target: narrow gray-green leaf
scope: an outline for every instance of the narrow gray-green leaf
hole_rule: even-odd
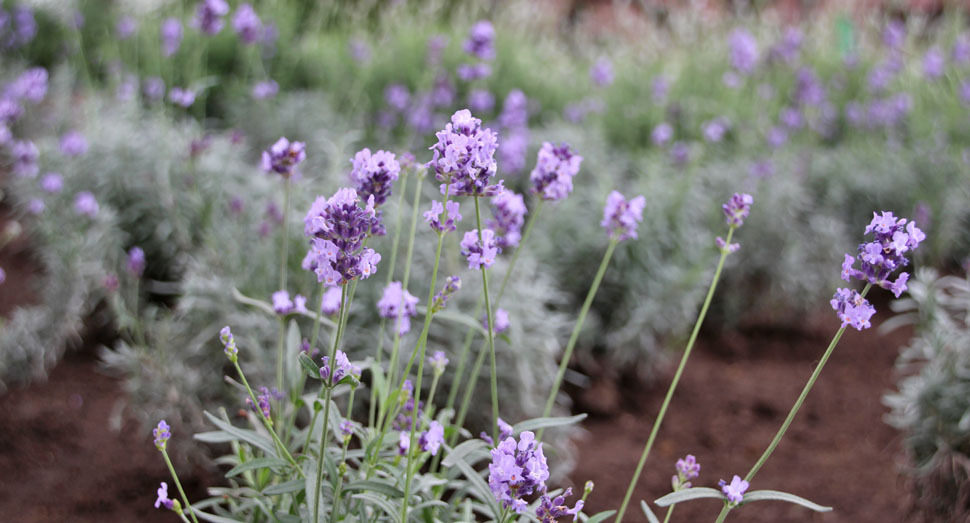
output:
[[[828,512],[833,510],[832,507],[828,507],[817,504],[799,496],[784,492],[771,490],[759,490],[744,494],[743,499],[744,503],[769,500],[776,501],[783,501],[799,505],[817,512]]]
[[[403,498],[404,492],[389,484],[377,481],[369,480],[361,480],[345,485],[344,489],[348,491],[354,491],[358,490],[363,491],[371,491],[378,492],[394,499]]]
[[[400,515],[397,508],[395,506],[385,499],[367,492],[363,492],[352,496],[351,497],[355,499],[360,499],[381,508],[391,519],[391,521],[400,522]]]
[[[616,513],[616,510],[607,510],[609,511],[604,511],[596,514],[590,517],[586,521],[586,523],[598,523],[605,520]]]
[[[447,451],[447,455],[442,462],[442,466],[449,467],[454,466],[455,462],[459,460],[464,460],[467,455],[477,450],[483,450],[488,448],[488,444],[479,439],[472,439],[466,441]]]
[[[296,387],[302,387],[302,380],[298,380],[299,367],[298,362],[298,355],[301,354],[301,336],[299,327],[295,319],[289,319],[286,335],[284,357],[284,373],[286,381],[291,389],[289,393],[293,396],[299,395],[300,391]]]
[[[194,510],[194,512],[199,518],[203,520],[208,521],[215,523],[242,523],[241,520],[238,520],[212,514],[199,510]]]
[[[538,418],[523,421],[514,425],[512,430],[516,433],[520,433],[523,431],[533,431],[540,429],[569,425],[580,422],[588,416],[584,413],[569,417],[560,417]]]
[[[661,523],[655,514],[654,514],[645,501],[641,500],[640,505],[642,510],[650,523]]]
[[[304,353],[300,353],[298,357],[299,362],[304,371],[310,378],[319,380],[320,378],[319,368],[316,364],[308,355]]]
[[[665,507],[674,504],[695,499],[714,498],[723,500],[727,498],[718,490],[712,488],[702,487],[695,487],[682,490],[668,494],[654,501],[658,506]]]
[[[477,497],[487,505],[491,511],[491,516],[497,521],[501,519],[502,513],[488,485],[482,477],[469,464],[462,460],[455,460],[454,465],[460,469],[468,480],[470,484],[474,486],[476,491]]]
[[[274,495],[300,491],[304,490],[306,485],[304,479],[297,479],[270,486],[262,491],[262,495]]]
[[[259,434],[251,430],[238,428],[213,415],[208,412],[204,412],[205,416],[215,425],[219,428],[233,436],[237,439],[248,443],[261,449],[269,455],[273,457],[277,457],[277,452],[272,441],[267,437]]]
[[[234,467],[226,473],[225,477],[232,477],[249,470],[264,468],[286,467],[289,463],[283,459],[275,458],[257,458],[249,460]]]

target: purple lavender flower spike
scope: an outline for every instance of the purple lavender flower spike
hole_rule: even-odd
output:
[[[219,33],[222,29],[224,25],[224,18],[229,12],[229,5],[223,0],[202,0],[198,5],[193,23],[193,27],[197,28],[205,34],[211,36]]]
[[[304,220],[306,236],[311,238],[311,252],[303,265],[316,273],[320,282],[330,286],[341,285],[357,277],[366,278],[373,274],[381,257],[372,249],[363,247],[363,241],[378,225],[373,195],[369,197],[366,207],[361,208],[359,199],[355,190],[351,188],[341,188],[331,198],[319,197],[312,205]]]
[[[429,166],[434,170],[436,179],[441,183],[442,194],[450,187],[449,195],[486,196],[494,196],[502,190],[501,183],[494,185],[490,183],[496,172],[495,152],[497,148],[497,135],[489,129],[481,129],[481,120],[474,118],[469,110],[465,109],[456,112],[443,130],[436,133],[438,142],[430,148],[434,152]]]
[[[401,457],[407,455],[410,448],[410,432],[406,432],[402,431],[399,435],[398,448],[398,453]]]
[[[788,135],[784,128],[779,126],[770,128],[766,136],[766,141],[770,147],[777,149],[784,145],[787,141]]]
[[[63,188],[63,180],[61,175],[57,173],[48,173],[42,177],[40,182],[40,186],[45,192],[53,194],[59,193]]]
[[[759,54],[758,51],[758,45],[753,35],[745,29],[739,28],[733,31],[729,37],[730,59],[733,68],[742,74],[750,74],[756,66]]]
[[[392,183],[398,179],[401,168],[394,154],[388,151],[380,150],[372,154],[368,147],[359,151],[351,161],[353,168],[351,172],[351,179],[355,182],[358,195],[365,200],[373,194],[375,206],[379,206],[385,203],[387,199],[391,194]]]
[[[655,146],[661,147],[667,144],[673,137],[673,128],[669,123],[663,122],[654,127],[651,133],[651,139]]]
[[[702,133],[706,141],[710,143],[717,143],[721,141],[728,130],[729,125],[726,119],[720,117],[704,122],[702,126]]]
[[[13,158],[13,172],[19,177],[33,178],[39,173],[38,159],[39,153],[37,148],[33,142],[29,141],[16,141],[12,143],[11,154]]]
[[[672,477],[672,488],[675,491],[692,487],[690,480],[695,479],[699,476],[701,465],[696,462],[696,458],[692,455],[687,455],[684,459],[677,459],[676,466],[677,475]]]
[[[160,36],[162,43],[162,51],[163,57],[168,58],[175,54],[179,48],[184,34],[182,22],[178,18],[171,17],[165,19],[162,23],[160,29]]]
[[[435,294],[432,300],[432,312],[437,312],[445,308],[450,297],[458,291],[461,287],[461,279],[456,275],[451,275],[446,278],[446,282],[442,291]]]
[[[243,43],[248,45],[258,42],[262,39],[263,25],[257,13],[249,3],[242,3],[237,9],[232,21],[233,28]]]
[[[504,135],[504,138],[500,144],[498,149],[499,159],[499,164],[502,165],[504,171],[510,174],[515,174],[520,172],[526,167],[526,160],[530,139],[529,129],[525,127],[509,129]]]
[[[42,67],[34,67],[26,70],[15,80],[5,87],[4,95],[15,100],[26,100],[35,103],[40,102],[46,95],[48,88],[48,71]]]
[[[536,515],[540,523],[556,523],[561,518],[572,516],[572,519],[575,523],[584,506],[584,499],[577,500],[573,508],[569,508],[565,500],[572,495],[572,489],[568,488],[562,494],[552,499],[544,492],[540,500],[540,504],[536,509]]]
[[[927,51],[923,57],[923,72],[925,77],[931,80],[935,80],[939,78],[943,75],[945,66],[945,59],[942,50],[938,47],[934,46]]]
[[[883,32],[883,42],[886,47],[890,49],[897,49],[901,47],[905,40],[906,36],[906,27],[904,23],[897,19],[893,19],[888,22]]]
[[[168,488],[166,482],[161,482],[159,487],[157,491],[157,498],[153,506],[157,509],[163,506],[167,509],[172,510],[174,507],[174,501],[168,498]]]
[[[128,39],[133,36],[137,29],[137,21],[132,17],[127,15],[122,17],[119,20],[116,25],[116,33],[119,41],[123,41]]]
[[[158,450],[163,451],[166,449],[168,441],[171,437],[170,427],[165,420],[160,420],[155,429],[153,429],[154,444]]]
[[[76,195],[74,202],[74,209],[77,214],[85,216],[92,219],[96,217],[99,211],[99,206],[97,201],[93,194],[87,191],[82,191]]]
[[[353,426],[351,422],[345,419],[341,422],[339,426],[341,434],[346,437],[351,436],[353,432]]]
[[[510,321],[508,312],[501,308],[497,308],[494,313],[493,321],[494,333],[499,334],[506,331],[510,326]],[[487,317],[483,317],[483,325],[486,329],[488,328],[487,321]]]
[[[176,105],[186,108],[191,106],[195,102],[196,94],[193,89],[189,88],[174,87],[169,90],[169,101]]]
[[[895,217],[892,212],[882,212],[881,215],[874,212],[872,220],[865,230],[865,234],[874,234],[874,241],[860,244],[858,248],[858,258],[861,270],[853,268],[857,258],[846,253],[842,266],[841,277],[848,282],[853,278],[890,290],[897,298],[906,290],[909,273],[902,272],[893,283],[888,280],[896,270],[909,264],[904,254],[915,250],[926,236],[915,224],[904,219]]]
[[[272,302],[274,311],[279,315],[285,315],[289,314],[295,310],[295,304],[291,299],[288,290],[280,290],[272,293]]]
[[[870,319],[876,311],[874,307],[856,291],[839,287],[830,303],[835,311],[836,310],[839,318],[842,322],[842,327],[851,326],[860,331],[871,327]]]
[[[166,88],[163,80],[158,77],[149,77],[144,80],[143,91],[146,98],[150,101],[156,101],[160,100],[164,97]]]
[[[384,93],[385,103],[397,112],[402,112],[407,109],[410,101],[410,92],[406,86],[398,84],[391,84],[385,88]]]
[[[402,283],[398,281],[393,281],[384,289],[382,297],[377,304],[379,311],[381,317],[394,319],[396,322],[398,335],[403,335],[410,331],[411,326],[410,318],[417,314],[417,310],[418,298],[410,294],[407,290],[402,288]]]
[[[444,432],[443,427],[437,420],[432,420],[429,425],[429,429],[420,435],[419,441],[419,445],[422,451],[428,451],[432,456],[436,455],[441,446],[444,442]]]
[[[489,466],[488,484],[493,494],[503,507],[521,514],[527,506],[525,499],[534,493],[546,491],[546,481],[549,477],[548,464],[542,449],[542,443],[536,442],[534,434],[530,431],[525,431],[520,434],[518,443],[512,436],[503,439],[491,452],[492,460]]]
[[[489,77],[492,73],[492,69],[490,65],[486,63],[480,63],[476,64],[459,64],[456,71],[458,77],[463,81],[468,82]]]
[[[462,255],[465,256],[469,264],[469,269],[474,269],[487,268],[491,267],[501,250],[497,243],[495,236],[495,232],[489,229],[483,229],[481,233],[482,240],[479,242],[479,234],[477,229],[465,233],[460,245]]]
[[[28,212],[33,215],[37,216],[43,213],[46,207],[44,201],[38,198],[33,198],[28,202],[27,207]]]
[[[19,104],[18,100],[11,96],[5,94],[0,97],[0,121],[6,125],[8,125],[19,119],[23,113],[23,107]]]
[[[722,237],[718,236],[715,240],[716,245],[720,251],[729,253],[733,253],[737,251],[740,247],[740,243],[735,243],[727,244],[725,240]]]
[[[279,86],[277,82],[271,79],[265,81],[257,82],[252,89],[252,97],[257,100],[262,100],[275,97],[279,91]]]
[[[462,220],[462,216],[459,211],[460,207],[459,202],[452,200],[448,200],[445,207],[440,202],[434,199],[431,203],[431,209],[422,214],[426,221],[432,229],[440,233],[444,233],[456,230],[456,223]],[[447,216],[444,222],[441,221],[440,215],[444,212],[447,207]]]
[[[344,352],[338,349],[334,359],[334,365],[331,367],[328,355],[322,358],[322,365],[319,372],[322,380],[329,385],[335,385],[341,381],[345,376],[352,376],[358,379],[361,372],[359,367],[352,365]]]
[[[612,63],[611,61],[605,58],[600,58],[592,65],[589,72],[590,78],[595,86],[600,87],[606,87],[612,84],[614,80],[614,73]]]
[[[470,30],[469,35],[462,48],[465,52],[482,60],[491,60],[495,58],[494,40],[495,36],[495,32],[491,23],[486,20],[482,20],[475,23]]]
[[[231,361],[235,361],[238,355],[238,349],[235,343],[231,330],[229,326],[225,326],[220,331],[220,338],[224,346],[224,352]]]
[[[749,482],[742,479],[735,474],[730,484],[726,483],[723,479],[718,483],[723,493],[728,499],[731,506],[736,505],[742,501],[744,493],[745,493],[749,486]]]
[[[750,212],[750,208],[753,202],[753,197],[749,194],[739,193],[735,193],[722,207],[728,225],[735,228],[742,226],[744,221],[748,216]]]
[[[71,157],[81,156],[87,152],[88,148],[88,144],[85,138],[80,132],[72,130],[61,136],[60,143],[60,148],[61,152],[64,156]]]
[[[527,210],[522,196],[510,190],[507,190],[492,198],[493,213],[494,219],[486,222],[487,227],[494,230],[499,236],[497,242],[499,246],[504,249],[518,246],[521,238],[521,230],[524,224],[524,218]]]
[[[617,191],[612,191],[609,195],[604,210],[603,219],[600,225],[605,228],[612,238],[618,241],[632,238],[636,240],[638,223],[642,221],[642,213],[646,202],[643,196],[638,196],[628,201]]]
[[[488,89],[474,89],[468,93],[468,107],[477,113],[487,113],[492,111],[495,105],[495,97]]]
[[[273,172],[280,174],[285,178],[292,176],[296,170],[298,165],[306,159],[305,147],[305,143],[301,142],[291,142],[283,136],[267,150],[262,153],[262,167],[264,171],[268,173]]]
[[[558,201],[566,198],[572,190],[572,179],[579,171],[583,157],[578,155],[566,144],[554,145],[548,142],[544,142],[537,155],[536,166],[530,174],[530,180],[532,184],[532,194],[538,194],[543,199],[549,201]]]
[[[449,362],[449,360],[443,351],[435,351],[432,356],[427,357],[427,362],[432,368],[435,375],[441,375],[444,371]]]
[[[139,247],[135,246],[130,249],[127,256],[126,269],[128,273],[137,278],[143,275],[146,265],[145,251]]]
[[[518,89],[510,91],[503,102],[503,108],[499,118],[499,123],[502,127],[511,129],[518,128],[522,128],[528,126],[528,99],[524,93]]]
[[[322,303],[321,312],[326,315],[331,315],[335,314],[340,310],[342,295],[341,289],[338,287],[329,287],[324,293],[321,303]]]

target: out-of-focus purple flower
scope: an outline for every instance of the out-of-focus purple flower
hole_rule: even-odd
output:
[[[689,145],[682,141],[678,141],[673,144],[670,151],[670,157],[673,164],[679,166],[686,164],[689,159],[690,151]]]
[[[257,13],[249,3],[243,3],[237,8],[232,20],[233,29],[245,45],[256,43],[261,40],[263,28],[262,23]]]
[[[868,78],[868,86],[870,91],[874,93],[878,93],[886,90],[890,83],[896,76],[901,66],[901,59],[890,57],[889,59],[876,65],[870,70]]]
[[[749,169],[749,173],[756,178],[768,178],[774,174],[774,167],[770,159],[761,159],[753,162],[752,163]]]
[[[923,224],[923,229],[927,229],[932,218],[932,209],[925,201],[918,201],[914,210],[914,221]]]
[[[951,58],[956,65],[965,65],[970,62],[970,37],[966,34],[961,34],[954,42],[951,53]]]
[[[842,322],[842,327],[851,326],[860,331],[871,327],[870,318],[875,314],[875,308],[857,292],[853,290],[842,288],[838,288],[830,304],[837,313],[839,318]]]
[[[116,274],[112,273],[108,273],[104,278],[103,283],[104,289],[109,293],[113,293],[117,291],[120,287],[120,283],[118,278]]]
[[[229,326],[225,326],[220,331],[220,339],[224,345],[224,352],[231,361],[235,361],[238,355],[238,349],[234,340],[231,330]]]
[[[116,33],[117,37],[121,42],[132,37],[137,29],[137,21],[132,17],[127,15],[120,18],[116,25]]]
[[[494,219],[486,222],[487,227],[494,230],[499,236],[497,242],[499,246],[504,249],[518,246],[521,236],[521,229],[524,223],[524,217],[527,211],[522,195],[516,193],[510,190],[506,190],[491,199]]]
[[[891,291],[898,297],[905,291],[909,275],[903,271],[892,283],[888,278],[899,268],[906,266],[909,263],[904,253],[914,251],[925,238],[925,234],[916,226],[915,222],[908,222],[903,217],[898,219],[890,212],[883,211],[881,215],[874,213],[872,221],[865,229],[865,234],[874,234],[874,241],[860,244],[858,250],[858,257],[862,270],[854,269],[856,258],[848,254],[845,255],[841,275],[845,282],[855,278]]]
[[[800,52],[804,36],[803,32],[800,28],[793,26],[789,26],[785,30],[781,40],[772,48],[771,53],[772,57],[788,63],[796,61]]]
[[[371,58],[371,48],[367,41],[360,38],[352,38],[348,44],[348,48],[349,54],[354,61],[360,64],[364,64],[369,62]]]
[[[717,143],[722,140],[728,129],[728,123],[726,119],[722,117],[719,117],[705,122],[702,126],[702,133],[706,141],[710,143]]]
[[[801,129],[804,125],[804,119],[801,111],[794,107],[784,107],[779,114],[779,121],[787,127],[791,129]]]
[[[779,148],[786,143],[788,136],[784,128],[779,126],[775,126],[770,128],[766,136],[766,143],[773,148]]]
[[[410,331],[411,324],[409,319],[417,314],[417,310],[418,298],[410,294],[407,290],[403,289],[401,281],[392,281],[384,290],[381,298],[377,304],[380,316],[386,318],[394,319],[396,321],[397,331],[399,335],[403,335]]]
[[[503,108],[499,118],[499,124],[505,128],[515,128],[526,127],[528,124],[528,99],[522,91],[514,88],[506,97],[503,103]]]
[[[174,509],[174,501],[168,498],[168,488],[166,482],[161,482],[160,486],[157,490],[157,498],[153,506],[157,509],[163,506],[167,509],[171,510]]]
[[[463,45],[463,50],[467,53],[476,57],[481,60],[491,60],[495,58],[494,40],[495,36],[495,31],[490,21],[482,20],[475,23],[470,30],[469,35]]]
[[[508,312],[504,309],[498,308],[494,311],[493,318],[493,326],[495,335],[506,331],[510,326],[510,320]],[[483,316],[482,321],[483,327],[488,329],[488,320],[486,316]]]
[[[153,430],[154,443],[157,449],[163,451],[166,449],[167,443],[171,436],[170,427],[165,420],[160,420],[157,425]]]
[[[731,32],[729,39],[730,59],[732,67],[740,73],[745,74],[750,74],[756,66],[759,54],[757,42],[753,35],[744,28],[738,28]]]
[[[434,107],[430,93],[416,93],[413,103],[409,109],[406,119],[407,125],[417,134],[425,134],[433,130],[435,117],[433,111]]]
[[[493,110],[495,103],[495,97],[488,89],[474,89],[468,93],[468,105],[471,110],[477,113],[484,112],[490,112]]]
[[[271,79],[265,81],[257,82],[252,89],[252,97],[258,100],[262,100],[274,97],[279,93],[279,86],[277,82]]]
[[[849,101],[846,105],[844,111],[846,120],[852,127],[859,127],[864,123],[865,111],[861,103],[854,101]]]
[[[399,112],[402,112],[407,109],[410,99],[410,93],[407,87],[399,84],[391,84],[384,89],[384,97],[386,102],[390,107]]]
[[[6,86],[4,94],[8,97],[18,100],[27,100],[34,103],[40,102],[46,95],[48,88],[48,71],[42,67],[35,67],[26,70],[16,79]]]
[[[501,183],[497,185],[490,184],[497,168],[494,156],[497,146],[497,135],[489,129],[481,128],[481,120],[474,118],[468,109],[455,112],[445,129],[436,133],[438,142],[430,148],[434,152],[429,166],[434,170],[436,179],[440,182],[442,194],[448,189],[451,195],[484,196],[493,196],[502,190]]]
[[[268,173],[276,173],[282,175],[285,179],[291,176],[297,171],[298,165],[306,159],[305,142],[290,142],[286,137],[282,137],[267,150],[262,153],[261,162],[262,169]]]
[[[43,200],[37,198],[33,198],[28,202],[27,207],[28,212],[33,215],[38,215],[42,214],[46,207],[46,205]]]
[[[246,404],[254,411],[262,414],[267,419],[269,419],[271,415],[271,402],[270,404],[271,395],[270,390],[264,386],[258,389],[259,393],[257,396],[257,404],[254,404],[250,398],[246,398]]]
[[[530,431],[524,431],[520,434],[518,442],[511,436],[504,439],[491,452],[492,460],[489,466],[488,484],[493,494],[503,507],[521,514],[527,507],[526,498],[537,492],[543,492],[547,489],[545,483],[549,477],[548,463],[542,448],[542,443],[536,441],[534,433]]]
[[[320,369],[320,375],[322,380],[332,385],[339,383],[344,377],[349,376],[359,379],[361,372],[360,368],[351,364],[346,354],[342,351],[338,349],[335,354],[334,365],[331,367],[328,356],[324,356],[322,362],[323,363]]]
[[[10,143],[13,137],[11,132],[8,126],[0,119],[0,146],[4,146]]]
[[[556,201],[564,199],[569,195],[573,188],[572,179],[579,171],[583,158],[570,149],[567,143],[556,145],[549,142],[544,142],[537,155],[536,166],[530,174],[530,180],[532,184],[532,193],[539,195],[542,199]]]
[[[456,96],[455,87],[447,74],[441,74],[436,79],[431,94],[431,101],[435,107],[446,108],[451,108]]]
[[[737,228],[742,226],[744,221],[748,216],[750,212],[750,208],[753,203],[753,198],[750,194],[740,193],[734,193],[730,199],[726,203],[722,205],[722,209],[725,215],[726,223],[731,227]]]
[[[655,104],[661,104],[665,101],[669,91],[670,83],[664,76],[656,76],[652,83],[652,98]]]
[[[469,82],[487,77],[491,75],[492,70],[490,65],[486,63],[478,63],[476,64],[459,64],[456,70],[457,75],[462,81]]]
[[[462,219],[462,217],[459,211],[460,204],[454,200],[447,200],[446,208],[440,201],[432,200],[431,205],[431,209],[423,213],[425,220],[432,229],[440,233],[450,232],[456,230],[456,223]],[[447,217],[443,222],[439,216],[445,212],[447,206]]]
[[[655,127],[651,133],[651,139],[655,146],[661,147],[667,144],[673,138],[673,128],[668,122],[662,122]]]
[[[160,34],[162,46],[162,53],[165,58],[170,57],[178,51],[183,37],[183,27],[182,23],[179,19],[172,17],[168,17],[162,23],[160,29]]]
[[[498,148],[499,162],[506,173],[513,174],[521,172],[526,167],[526,160],[530,138],[530,133],[527,127],[512,128],[504,133],[504,138],[500,143]]]
[[[945,66],[945,60],[942,50],[937,46],[933,46],[923,55],[923,72],[926,78],[933,80],[940,78],[943,74]]]
[[[16,176],[21,177],[33,178],[39,173],[38,159],[39,153],[37,148],[32,141],[26,140],[24,141],[14,141],[11,148],[11,154],[13,161],[13,165],[12,170]]]
[[[79,132],[75,130],[71,130],[60,137],[60,150],[63,155],[69,157],[73,157],[80,156],[86,153],[88,149],[88,144],[84,136]]]
[[[637,237],[637,228],[642,219],[642,213],[645,207],[645,198],[641,195],[627,201],[622,194],[614,190],[609,194],[604,208],[603,219],[600,225],[605,228],[611,237],[618,241]]]
[[[137,246],[130,248],[127,256],[126,267],[127,272],[136,278],[142,276],[145,270],[146,264],[146,259],[144,250]]]
[[[41,178],[40,185],[41,189],[52,194],[59,193],[63,187],[63,179],[61,175],[57,173],[48,173]]]
[[[442,425],[436,420],[432,420],[429,425],[429,429],[420,435],[419,444],[421,450],[429,452],[432,456],[436,455],[441,446],[444,442],[444,430]]]
[[[690,480],[695,479],[699,476],[701,465],[696,462],[696,458],[692,455],[687,455],[684,459],[677,459],[676,466],[677,475],[672,477],[672,486],[675,491],[692,487]]]
[[[816,106],[821,104],[825,101],[826,93],[824,86],[813,69],[809,67],[801,67],[796,76],[795,95],[795,99],[801,106]]]
[[[76,213],[80,215],[86,216],[92,219],[96,217],[99,211],[99,206],[97,201],[93,194],[87,191],[82,191],[76,195],[74,202],[74,208]]]
[[[341,288],[337,287],[330,287],[325,290],[321,303],[321,312],[326,315],[331,315],[335,314],[339,311],[341,306],[342,292]]]
[[[23,112],[23,108],[16,99],[5,94],[4,96],[0,97],[0,122],[7,124],[14,122],[22,116]]]
[[[749,487],[749,482],[742,479],[735,474],[730,484],[722,480],[718,483],[723,493],[728,499],[732,506],[741,502],[743,498],[743,495]]]
[[[25,6],[19,5],[13,8],[13,24],[16,28],[12,33],[7,35],[4,44],[10,47],[19,47],[30,43],[36,35],[37,31],[37,25],[32,8]]]
[[[589,69],[590,78],[595,86],[600,87],[605,87],[611,85],[614,80],[614,74],[612,62],[606,58],[599,58]]]
[[[224,17],[228,14],[230,9],[228,4],[223,0],[201,0],[198,5],[195,17],[193,20],[193,26],[207,35],[214,35],[219,33],[222,29],[224,25]]]
[[[315,200],[304,220],[306,236],[311,238],[311,254],[308,260],[304,260],[305,266],[317,273],[318,281],[329,286],[341,285],[357,277],[366,278],[373,275],[382,256],[372,249],[363,247],[363,241],[376,226],[377,216],[374,206],[373,197],[369,198],[365,208],[361,208],[359,199],[355,190],[351,188],[341,188],[331,198],[319,197]]]
[[[74,11],[71,21],[72,23],[72,28],[78,30],[84,27],[85,23],[85,17],[81,11]]]
[[[736,72],[732,70],[728,70],[723,73],[722,78],[722,83],[727,87],[731,89],[738,89],[742,86],[743,82],[742,77]]]
[[[906,26],[902,21],[895,19],[889,21],[883,31],[883,43],[887,48],[895,50],[900,48],[904,42],[906,37]]]
[[[566,504],[566,499],[572,495],[572,489],[568,488],[561,495],[551,498],[544,492],[541,498],[539,506],[536,509],[536,515],[541,523],[555,523],[561,518],[572,516],[573,521],[575,522],[584,506],[584,499],[577,500],[573,508],[569,508]]]
[[[448,36],[439,34],[429,37],[427,44],[426,64],[433,67],[439,65],[441,61],[442,54],[448,43]]]
[[[434,374],[441,375],[444,371],[449,362],[449,360],[443,351],[434,351],[433,355],[427,358],[427,363],[432,367]]]
[[[407,455],[410,448],[410,432],[405,432],[401,431],[399,435],[398,448],[398,453],[401,457]]]
[[[399,178],[401,168],[394,154],[388,151],[380,150],[372,154],[369,148],[365,148],[355,154],[351,162],[353,166],[350,177],[356,185],[357,192],[361,199],[365,200],[373,195],[375,207],[384,204],[391,193],[393,182]]]
[[[163,99],[165,92],[165,82],[159,77],[149,77],[144,80],[143,92],[149,101],[157,101]]]
[[[194,89],[187,88],[173,87],[169,92],[169,101],[184,108],[190,107],[194,103],[196,96]]]
[[[445,308],[450,297],[458,291],[461,287],[461,279],[456,275],[451,275],[446,278],[446,282],[442,290],[433,296],[431,309],[435,313]]]
[[[133,74],[125,74],[116,89],[116,99],[121,102],[128,102],[133,100],[138,90],[138,77]]]
[[[295,310],[295,305],[287,290],[280,290],[272,293],[272,302],[274,311],[279,315],[285,315],[289,314]]]
[[[496,240],[494,231],[487,229],[481,230],[481,241],[479,241],[479,231],[476,229],[465,233],[460,243],[461,253],[468,261],[468,269],[474,269],[487,268],[491,267],[494,263],[497,256],[502,250],[498,245]]]

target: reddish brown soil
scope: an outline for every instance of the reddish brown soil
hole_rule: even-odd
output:
[[[866,523],[912,521],[908,486],[900,471],[903,465],[900,434],[882,420],[888,409],[881,404],[881,395],[895,385],[893,366],[899,347],[908,342],[910,332],[899,331],[883,336],[874,329],[862,332],[847,331],[781,444],[754,480],[751,489],[773,489],[794,493],[836,510],[823,515],[782,502],[757,502],[733,511],[728,521],[767,522],[815,521]],[[813,370],[838,325],[833,315],[825,314],[800,331],[756,327],[700,342],[691,356],[624,520],[645,521],[638,501],[652,501],[669,492],[676,459],[692,453],[702,465],[701,476],[693,485],[715,487],[719,479],[745,474],[768,445]],[[632,395],[620,391],[625,404],[615,416],[590,418],[583,427],[590,433],[580,445],[584,450],[573,478],[577,487],[590,478],[596,486],[586,505],[593,512],[619,507],[672,376],[676,361],[655,386]],[[714,521],[720,506],[717,500],[700,500],[678,506],[670,521]],[[665,508],[651,507],[662,521]]]

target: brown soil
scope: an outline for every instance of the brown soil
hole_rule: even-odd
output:
[[[784,439],[754,480],[750,490],[771,489],[794,493],[835,510],[823,515],[782,502],[756,502],[733,511],[728,521],[777,522],[819,521],[864,523],[911,521],[909,489],[901,471],[904,465],[900,434],[882,420],[887,411],[879,398],[895,384],[893,365],[899,347],[906,344],[912,332],[903,330],[884,335],[873,329],[862,332],[847,331]],[[689,361],[636,490],[625,521],[645,521],[638,501],[652,501],[670,492],[676,459],[693,453],[703,468],[695,486],[717,487],[718,480],[746,474],[774,436],[839,325],[833,315],[824,314],[799,331],[758,326],[700,341]],[[590,513],[619,507],[676,366],[675,360],[664,378],[648,389],[629,394],[619,391],[624,402],[618,414],[586,420],[578,467],[572,478],[579,489],[588,478],[596,485],[587,503]],[[721,506],[717,500],[701,500],[678,505],[670,521],[713,521]],[[661,521],[667,509],[651,506]]]

